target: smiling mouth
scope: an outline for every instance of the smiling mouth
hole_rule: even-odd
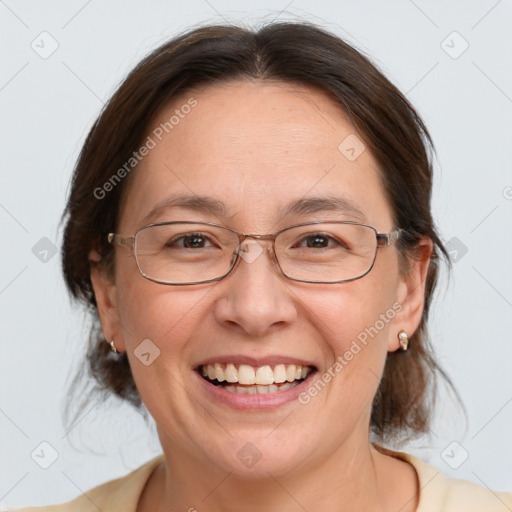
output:
[[[257,367],[242,364],[238,365],[231,363],[216,363],[212,364],[201,365],[197,369],[198,373],[206,380],[212,384],[229,392],[243,394],[260,394],[275,393],[293,388],[305,380],[315,371],[315,367],[291,364],[278,364],[273,366],[269,365]]]

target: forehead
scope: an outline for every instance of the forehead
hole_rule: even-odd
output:
[[[151,211],[170,203],[169,198],[179,196],[211,197],[222,204],[214,220],[247,223],[254,227],[268,225],[272,217],[282,216],[288,204],[299,199],[329,197],[343,201],[362,211],[369,223],[379,217],[384,223],[390,215],[375,160],[363,144],[361,136],[338,105],[325,95],[302,85],[249,81],[240,81],[192,89],[162,109],[152,122],[147,134],[152,147],[133,173],[121,210],[121,225],[132,228],[139,227]]]

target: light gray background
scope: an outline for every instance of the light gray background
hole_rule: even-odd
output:
[[[512,490],[512,342],[512,238],[511,234],[512,202],[511,144],[512,138],[512,2],[508,0],[429,2],[424,0],[370,1],[285,0],[281,1],[190,0],[186,2],[68,1],[54,2],[0,0],[1,75],[0,84],[2,156],[1,160],[0,215],[2,242],[0,273],[1,340],[0,453],[0,507],[55,503],[72,498],[95,485],[128,472],[161,451],[153,428],[147,429],[141,418],[128,407],[112,408],[90,407],[70,433],[63,430],[60,411],[72,365],[79,359],[86,336],[83,314],[71,305],[61,280],[59,255],[44,254],[36,244],[45,236],[60,249],[61,233],[58,226],[74,161],[86,134],[105,101],[126,73],[148,52],[178,32],[203,22],[282,20],[309,20],[328,28],[369,54],[416,106],[430,129],[438,151],[433,203],[436,220],[455,257],[453,280],[443,283],[433,312],[432,333],[440,360],[462,394],[470,419],[467,431],[446,397],[430,439],[405,448],[452,476],[467,479],[498,490]],[[42,441],[52,444],[59,457],[48,469],[43,469],[30,457],[33,450],[49,462],[52,452]],[[57,50],[44,60],[30,45],[42,52],[51,50],[52,38],[59,44]]]

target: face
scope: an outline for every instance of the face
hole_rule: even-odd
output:
[[[241,259],[233,271],[219,282],[187,286],[166,286],[142,278],[130,248],[116,246],[114,282],[95,269],[91,272],[106,339],[114,338],[118,350],[127,352],[140,396],[156,422],[164,451],[192,464],[203,464],[246,475],[300,471],[343,450],[355,451],[367,446],[371,406],[388,351],[398,350],[397,331],[414,332],[420,319],[426,263],[413,268],[407,278],[400,275],[396,247],[379,248],[373,269],[361,279],[337,284],[314,284],[287,280],[262,242],[263,249],[255,259]],[[122,205],[117,233],[129,236],[148,223],[180,220],[214,222],[248,234],[269,234],[296,223],[320,220],[343,220],[365,222],[384,234],[394,230],[393,216],[380,180],[378,165],[367,149],[355,159],[338,147],[348,136],[362,138],[336,105],[322,94],[301,86],[255,82],[236,82],[192,90],[160,113],[151,126],[169,121],[173,113],[193,97],[198,103],[159,139],[131,177]],[[303,365],[292,385],[234,386],[229,391],[206,380],[201,371],[217,364],[221,372],[228,368],[241,380],[253,378],[251,368],[274,379],[282,380],[283,371],[294,372],[289,365]],[[208,197],[224,204],[224,213],[169,206],[148,217],[153,208],[175,194]],[[291,201],[312,198],[336,197],[355,207],[285,215],[280,213]],[[144,339],[147,353],[145,365],[137,356]]]

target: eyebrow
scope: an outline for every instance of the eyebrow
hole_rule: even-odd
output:
[[[223,202],[207,196],[189,195],[171,195],[157,204],[142,220],[143,223],[149,222],[170,209],[175,208],[182,208],[201,213],[209,213],[218,216],[225,216],[226,212],[226,207]]]
[[[339,213],[356,220],[363,221],[367,220],[364,213],[352,202],[345,198],[333,196],[327,196],[325,197],[308,197],[297,199],[278,209],[278,216],[283,217],[290,215],[299,215],[314,214],[322,212],[328,212]]]
[[[294,215],[309,215],[324,212],[338,213],[351,218],[357,221],[366,221],[366,217],[362,211],[352,202],[345,198],[334,196],[326,196],[324,197],[306,197],[294,200],[279,208],[277,212],[277,217],[282,218]],[[209,196],[187,195],[180,194],[171,196],[158,203],[142,220],[143,223],[150,222],[162,214],[173,208],[179,208],[186,209],[200,213],[212,214],[219,217],[227,216],[227,207],[223,202]]]

